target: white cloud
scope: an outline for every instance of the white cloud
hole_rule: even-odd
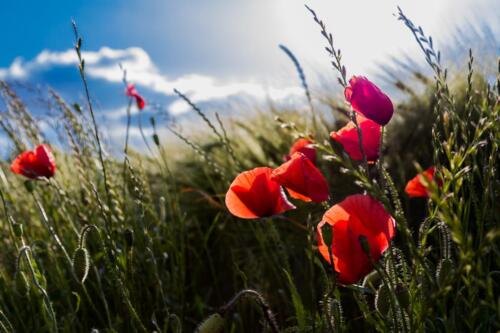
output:
[[[113,109],[106,110],[103,114],[102,112],[102,117],[107,121],[112,121],[117,120],[121,118],[123,118],[127,116],[127,106],[122,106],[124,107],[120,107]],[[136,107],[131,107],[130,110],[130,114],[133,116],[139,112]]]
[[[224,81],[210,76],[195,74],[188,74],[172,79],[160,72],[146,51],[141,48],[133,47],[122,49],[112,49],[108,47],[103,47],[97,51],[88,51],[82,52],[88,77],[114,83],[120,83],[122,79],[122,71],[117,64],[121,64],[127,71],[128,80],[137,84],[139,88],[145,87],[155,92],[169,96],[174,95],[173,89],[177,88],[188,96],[193,102],[205,102],[224,99],[234,95],[243,95],[261,99],[268,97],[274,100],[282,100],[289,97],[302,94],[301,89],[297,86],[279,88],[273,87],[267,88],[255,81],[240,82],[236,81]],[[60,52],[45,50],[40,53],[32,60],[26,61],[21,58],[16,58],[8,68],[0,68],[0,79],[28,79],[32,73],[51,69],[56,66],[63,66],[76,65],[78,61],[73,49]],[[179,114],[189,111],[189,106],[184,102],[179,100],[171,103],[168,110],[173,114]],[[120,109],[109,115],[109,117],[120,117],[124,110]]]

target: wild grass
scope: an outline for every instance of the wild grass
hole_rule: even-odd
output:
[[[245,120],[212,119],[180,92],[175,92],[191,106],[207,126],[201,136],[186,135],[170,128],[186,145],[175,150],[156,137],[146,138],[154,155],[125,150],[124,160],[107,155],[89,97],[85,106],[63,100],[56,91],[49,91],[53,110],[60,124],[58,139],[64,150],[56,152],[58,170],[54,178],[29,182],[10,172],[8,161],[0,162],[1,229],[0,282],[0,332],[191,332],[199,326],[199,332],[341,332],[345,331],[414,332],[495,332],[500,329],[500,228],[498,158],[500,135],[498,82],[487,82],[487,73],[475,72],[473,51],[469,55],[466,73],[449,73],[443,66],[431,39],[400,11],[399,17],[419,44],[434,76],[416,73],[422,93],[415,93],[412,83],[396,81],[394,86],[408,96],[396,106],[396,115],[384,132],[382,156],[375,167],[353,161],[328,138],[328,130],[337,129],[351,117],[349,111],[337,112],[339,101],[329,104],[336,117],[323,116],[312,106],[320,100],[328,101],[332,96],[312,96],[300,63],[289,49],[282,47],[296,67],[308,101],[307,109],[268,110]],[[317,254],[315,228],[326,208],[322,205],[296,203],[300,208],[281,216],[251,221],[240,220],[231,216],[224,206],[224,195],[237,173],[260,165],[279,166],[294,139],[305,136],[315,141],[321,158],[318,165],[328,179],[334,203],[351,194],[365,191],[380,200],[397,220],[397,236],[373,272],[358,284],[347,286],[337,284],[333,270]],[[7,82],[0,82],[0,92],[5,105],[0,108],[0,127],[12,143],[12,156],[47,140],[31,114]],[[434,164],[438,168],[442,186],[433,189],[430,199],[408,199],[403,192],[404,184],[420,170]],[[318,16],[311,10],[325,37],[341,86],[347,85],[347,69],[341,64],[341,53]],[[83,44],[75,26],[76,46],[84,92],[88,96],[84,59],[80,57]]]

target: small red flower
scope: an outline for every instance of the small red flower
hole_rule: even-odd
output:
[[[325,178],[319,170],[303,153],[297,152],[292,155],[290,160],[281,165],[272,172],[271,178],[287,189],[291,197],[308,202],[312,201],[317,202],[322,202],[327,200],[329,196],[328,184]]]
[[[368,242],[372,259],[377,262],[384,251],[388,249],[391,240],[395,234],[395,222],[392,216],[387,212],[382,204],[368,195],[357,194],[349,196],[343,201],[329,209],[324,215],[322,221],[317,225],[318,247],[321,254],[330,264],[330,253],[323,239],[322,228],[325,224],[330,224],[332,232],[331,252],[334,264],[334,268],[338,275],[339,282],[345,284],[353,284],[368,274],[373,268],[372,264],[362,248],[359,240],[360,236],[364,236]]]
[[[434,179],[435,167],[431,167],[423,172],[417,175],[408,182],[405,188],[405,192],[407,193],[409,197],[421,197],[428,198],[429,196],[428,190],[426,186],[422,181],[422,176],[426,179],[428,183],[432,182]]]
[[[380,125],[384,126],[389,122],[393,114],[393,105],[389,97],[384,93],[374,84],[365,77],[357,76],[353,76],[349,82],[349,86],[345,88],[344,92],[346,100],[350,103],[354,110]]]
[[[140,110],[144,109],[144,108],[146,104],[144,99],[137,91],[134,84],[128,84],[125,92],[126,96],[130,97],[134,97],[136,100],[137,106]]]
[[[358,115],[357,118],[358,126],[360,127],[362,135],[363,150],[369,163],[373,163],[378,159],[381,139],[381,126],[373,121]],[[359,141],[358,132],[353,122],[351,120],[348,124],[338,131],[331,132],[330,137],[341,144],[345,150],[353,160],[359,161],[363,159],[359,146]]]
[[[286,161],[290,160],[292,155],[296,152],[300,152],[304,154],[313,164],[316,164],[316,151],[315,147],[312,146],[313,142],[309,140],[304,138],[300,138],[293,144],[290,150],[289,155],[286,155],[285,159]]]
[[[35,151],[26,151],[17,156],[11,164],[11,171],[29,178],[34,179],[43,177],[50,178],[54,176],[56,168],[54,156],[49,146],[43,144],[36,147]]]
[[[295,208],[287,199],[281,186],[276,182],[271,179],[271,175],[272,169],[267,167],[261,167],[240,173],[234,180],[230,186],[225,198],[225,202],[228,209],[235,216],[246,219],[251,219],[276,215]]]

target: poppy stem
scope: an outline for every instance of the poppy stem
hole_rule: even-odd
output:
[[[53,327],[53,332],[59,332],[58,328],[56,316],[50,300],[49,296],[47,292],[43,287],[38,280],[34,267],[29,254],[27,253],[31,253],[31,247],[24,245],[20,250],[18,258],[18,266],[20,261],[23,255],[24,256],[28,265],[31,274],[32,280],[35,285],[42,295],[46,307],[52,321]]]
[[[400,324],[398,318],[398,316],[401,320],[401,324],[402,332],[406,332],[408,331],[404,317],[403,311],[400,306],[396,296],[395,289],[396,287],[384,268],[377,262],[376,263],[371,254],[370,246],[365,236],[359,236],[359,243],[363,251],[367,257],[369,261],[382,279],[383,283],[387,286],[390,292],[391,296],[389,299],[393,317],[394,327],[396,331],[399,331],[398,327]],[[389,243],[389,247],[391,246]]]
[[[47,228],[50,234],[56,243],[63,253],[65,257],[68,262],[70,267],[72,267],[72,260],[67,251],[53,227],[51,225],[46,212],[41,203],[34,192],[32,192],[32,195],[35,203],[40,213],[42,220],[44,224]]]
[[[358,142],[360,151],[362,155],[363,163],[366,173],[368,179],[370,179],[369,166],[367,160],[366,154],[364,150],[363,143],[363,137],[361,128],[358,123],[357,120],[356,115],[354,110],[351,110],[351,119],[355,126],[357,130],[358,136]]]
[[[126,135],[125,140],[124,155],[127,156],[128,152],[129,135],[131,123],[131,113],[132,97],[129,97],[127,108],[126,112],[127,116]]]
[[[86,77],[84,67],[85,69],[85,62],[82,57],[81,50],[82,39],[79,34],[76,23],[75,21],[72,21],[73,28],[76,40],[75,49],[78,59],[78,67],[79,71],[83,84],[87,103],[91,117],[94,129],[94,133],[98,149],[98,153],[100,162],[102,166],[104,185],[108,202],[108,206],[111,207],[111,199],[110,192],[107,175],[106,167],[104,159],[104,155],[98,127],[95,115],[91,101],[90,94]]]
[[[332,285],[331,294],[333,294],[337,286],[337,272],[336,274],[334,263],[332,251],[332,247],[331,243],[330,246],[326,247],[328,248],[329,259],[331,268],[332,278]],[[334,235],[333,226],[330,226],[332,233],[332,239],[331,241],[333,245],[334,238]]]
[[[259,306],[260,306],[264,313],[265,318],[269,325],[273,333],[280,333],[280,329],[268,304],[262,295],[258,292],[254,290],[250,289],[244,289],[239,292],[227,303],[221,307],[219,309],[217,312],[222,315],[224,315],[234,307],[241,298],[243,296],[252,296],[256,301]]]

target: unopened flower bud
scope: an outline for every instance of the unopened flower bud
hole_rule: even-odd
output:
[[[23,235],[23,225],[19,223],[14,222],[12,225],[13,229],[13,231],[16,237],[21,238]]]
[[[25,273],[23,271],[19,270],[18,270],[15,275],[15,282],[16,290],[21,296],[25,296],[28,295],[30,289],[30,285]]]
[[[87,249],[82,247],[78,247],[75,252],[73,259],[73,268],[75,276],[79,282],[83,284],[88,275],[90,263],[89,255]]]
[[[370,246],[368,241],[365,235],[360,235],[358,239],[364,253],[368,256],[370,256]]]
[[[30,180],[26,180],[24,183],[24,185],[26,189],[29,193],[32,193],[33,192],[35,187],[34,183]]]
[[[200,324],[195,332],[196,333],[218,333],[222,331],[224,324],[224,319],[220,314],[216,313],[214,313],[206,319]]]
[[[160,146],[160,141],[158,136],[155,132],[152,137],[154,142],[157,146]]]

